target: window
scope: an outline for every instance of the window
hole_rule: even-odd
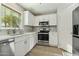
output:
[[[10,27],[15,28],[19,27],[21,20],[21,14],[18,12],[2,4],[1,7],[1,27]]]

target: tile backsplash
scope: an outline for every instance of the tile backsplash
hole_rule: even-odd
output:
[[[16,34],[18,34],[24,32],[24,33],[27,32],[34,32],[32,31],[37,32],[41,31],[40,30],[40,27],[34,27],[28,26],[24,26],[24,29],[19,29],[15,30]],[[9,33],[9,34],[13,34],[13,30],[11,29],[7,30],[5,29],[1,29],[0,31],[0,35],[5,35]],[[55,32],[57,32],[57,27],[50,27],[50,31]]]
[[[33,27],[31,26],[24,26],[24,32],[32,32],[33,31]]]
[[[50,31],[55,32],[57,32],[57,27],[50,27]],[[40,27],[35,27],[34,26],[33,31],[39,32],[40,31]]]

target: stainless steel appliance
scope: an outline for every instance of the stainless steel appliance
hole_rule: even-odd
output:
[[[78,35],[79,35],[79,25],[77,24],[75,25],[73,25],[73,34]]]
[[[49,21],[42,21],[44,22],[39,22],[40,27],[40,31],[38,33],[38,40],[47,41],[49,41],[49,32],[50,30],[49,25]]]
[[[49,32],[47,31],[43,31],[45,32],[41,31],[39,32],[38,33],[38,40],[47,41],[49,41]]]
[[[49,22],[50,21],[42,21],[38,23],[40,24],[38,25],[43,26],[48,26]]]

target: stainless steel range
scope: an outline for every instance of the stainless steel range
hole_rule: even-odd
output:
[[[45,41],[49,41],[49,32],[50,30],[49,25],[49,21],[41,21],[43,22],[39,22],[40,27],[40,31],[38,33],[38,40]]]

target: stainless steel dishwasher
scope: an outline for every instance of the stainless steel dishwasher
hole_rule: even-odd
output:
[[[14,44],[14,39],[8,39],[0,41],[0,56],[14,56],[14,49],[13,44],[14,46],[13,42]]]

